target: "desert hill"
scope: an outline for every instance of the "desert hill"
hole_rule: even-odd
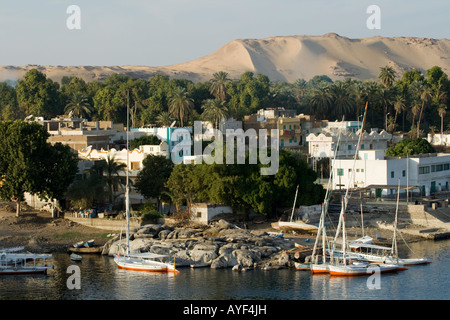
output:
[[[307,80],[316,75],[326,75],[335,80],[349,77],[361,80],[376,79],[382,66],[392,66],[400,76],[405,70],[415,68],[423,72],[438,64],[448,75],[450,71],[450,40],[425,38],[405,37],[388,38],[379,36],[359,39],[352,39],[330,33],[320,36],[284,36],[261,39],[240,39],[232,41],[208,55],[189,62],[162,67],[140,66],[39,66],[34,65],[20,66],[0,66],[0,81],[21,78],[29,69],[36,68],[55,81],[59,81],[64,76],[78,76],[87,81],[101,80],[114,73],[126,74],[132,77],[147,79],[159,72],[174,78],[184,78],[196,81],[208,81],[214,72],[227,71],[232,79],[237,79],[243,72],[250,71],[265,74],[273,81],[285,81],[292,82],[300,78]]]

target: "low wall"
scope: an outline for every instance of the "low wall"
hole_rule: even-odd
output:
[[[116,220],[100,218],[82,218],[67,216],[66,214],[65,219],[70,220],[79,224],[100,229],[108,230],[113,231],[121,231],[125,232],[126,228],[126,224],[125,220]],[[140,227],[140,223],[134,221],[130,221],[130,230],[132,230]]]

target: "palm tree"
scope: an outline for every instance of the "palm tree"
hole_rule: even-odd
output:
[[[380,70],[379,78],[384,86],[388,89],[390,89],[394,82],[396,73],[392,67],[386,66],[385,67],[381,67]]]
[[[420,83],[418,89],[416,93],[418,98],[421,103],[421,106],[418,120],[417,121],[417,137],[419,137],[420,125],[423,113],[426,107],[427,107],[431,100],[432,96],[432,92],[430,88],[424,83]]]
[[[193,99],[189,97],[187,92],[185,88],[179,87],[175,88],[169,101],[169,112],[177,118],[180,122],[182,128],[184,125],[184,121],[192,111],[194,107]]]
[[[395,126],[397,123],[397,118],[399,114],[406,110],[406,102],[405,98],[401,95],[397,95],[395,99],[394,106],[395,113],[394,122]]]
[[[68,103],[65,107],[65,112],[68,113],[72,112],[74,116],[80,118],[85,114],[89,115],[92,111],[91,106],[88,101],[88,100],[83,94],[79,93],[74,93]]]
[[[123,186],[126,182],[124,177],[120,176],[120,172],[127,170],[126,164],[117,162],[114,156],[110,156],[108,155],[106,159],[94,165],[93,169],[99,171],[103,179],[106,184],[108,191],[109,202],[112,204],[113,202],[114,194],[115,190],[118,190],[119,186]]]
[[[441,136],[443,133],[443,119],[446,113],[447,106],[445,104],[441,104],[438,108],[438,113],[441,118]]]
[[[334,113],[337,118],[342,118],[346,114],[353,110],[355,105],[355,100],[349,89],[349,85],[341,81],[337,81],[331,85],[331,93],[335,108]]]
[[[221,99],[219,100],[225,101],[226,97],[226,83],[230,81],[228,77],[228,73],[227,73],[223,71],[220,71],[213,74],[213,79],[210,80],[211,83],[210,92],[216,99]]]
[[[219,124],[220,120],[227,117],[228,108],[225,105],[225,101],[217,99],[208,99],[203,102],[202,107],[203,110],[202,117],[204,120],[208,120],[214,123],[217,130]]]
[[[156,121],[158,125],[162,126],[166,126],[166,127],[171,125],[175,119],[171,113],[166,111],[162,111],[156,118]]]
[[[352,94],[354,98],[356,109],[356,119],[358,122],[362,108],[365,104],[367,100],[365,87],[363,83],[359,81],[353,84],[351,88]]]
[[[384,119],[387,119],[387,117],[390,113],[389,111],[389,107],[393,104],[394,98],[395,98],[392,90],[385,88],[382,87],[379,91],[378,97],[378,101],[381,106],[383,107]],[[386,124],[386,131],[387,129],[387,122]]]
[[[319,119],[325,119],[327,115],[330,106],[333,100],[329,85],[322,85],[313,89],[310,99],[311,114],[313,114]]]

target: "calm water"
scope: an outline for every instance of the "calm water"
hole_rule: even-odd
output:
[[[347,300],[355,299],[362,300],[445,300],[450,299],[450,240],[436,242],[428,241],[410,244],[410,248],[418,257],[423,256],[433,259],[431,264],[420,266],[412,266],[406,271],[381,276],[381,289],[367,289],[367,277],[342,278],[325,275],[313,276],[308,272],[289,269],[265,271],[259,270],[244,272],[235,272],[230,269],[215,270],[207,268],[192,269],[188,268],[180,268],[180,274],[158,274],[119,270],[111,257],[85,255],[82,262],[71,262],[68,254],[54,254],[55,271],[53,275],[45,276],[40,275],[26,276],[0,276],[0,300],[14,299],[19,300],[39,300],[43,299],[58,300],[227,300]],[[79,265],[81,272],[81,289],[67,289],[67,279],[71,274],[66,272],[68,267],[74,264]],[[410,250],[401,246],[402,257],[413,257]]]

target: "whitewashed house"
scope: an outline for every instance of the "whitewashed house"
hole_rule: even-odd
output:
[[[191,220],[194,221],[205,224],[208,224],[212,218],[220,214],[229,213],[233,213],[232,207],[216,204],[196,203],[191,205]]]
[[[316,134],[312,133],[306,137],[310,157],[318,159],[325,158],[334,158],[336,146],[339,138],[339,133],[336,131],[326,131],[328,132]],[[370,133],[364,132],[362,139],[362,143],[360,147],[361,150],[386,150],[388,145],[388,141],[392,139],[392,135],[383,130],[379,133],[375,131],[371,131]],[[360,131],[354,132],[348,131],[343,133],[342,132],[337,152],[336,158],[353,158],[356,151],[356,147],[359,140],[359,135]]]
[[[425,196],[442,191],[449,191],[450,175],[450,154],[427,154],[404,157],[384,157],[384,152],[377,150],[361,150],[359,153],[359,159],[355,161],[351,159],[336,159],[333,168],[335,176],[333,183],[333,189],[344,189],[349,185],[358,188],[372,188],[377,192],[376,196],[387,195],[396,193],[397,188],[400,178],[400,183],[403,195],[406,192],[406,188],[414,188],[413,192],[419,192]]]

